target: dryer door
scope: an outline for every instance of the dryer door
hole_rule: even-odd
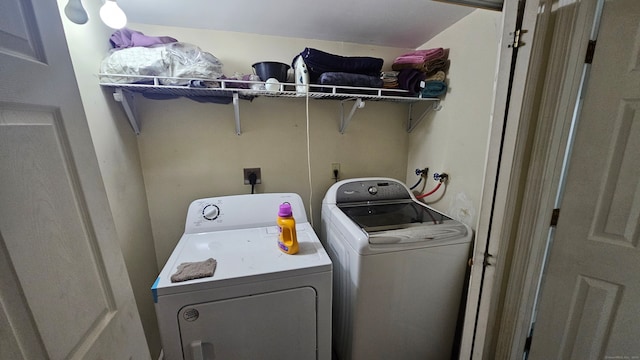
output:
[[[197,360],[230,359],[316,359],[316,291],[310,287],[298,288],[186,306],[179,311],[178,316],[184,359]]]

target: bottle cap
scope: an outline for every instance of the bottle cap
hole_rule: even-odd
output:
[[[279,207],[279,209],[278,216],[283,217],[287,217],[292,216],[292,213],[291,204],[287,202],[283,202]]]

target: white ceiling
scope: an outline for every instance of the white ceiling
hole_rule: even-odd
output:
[[[451,25],[472,12],[473,8],[427,0],[225,0],[117,0],[119,5],[125,12],[130,22],[182,27],[187,27],[281,36],[406,48],[417,48]]]

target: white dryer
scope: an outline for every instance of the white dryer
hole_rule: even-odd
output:
[[[468,226],[452,219],[418,201],[403,183],[389,178],[361,178],[337,182],[327,192],[322,203],[322,226],[321,237],[334,264],[333,321],[333,348],[339,360],[398,359],[451,359],[460,307],[463,295],[468,260],[471,248],[472,232]]]
[[[152,288],[165,360],[208,359],[331,359],[331,297],[332,263],[307,219],[302,200],[296,193],[279,193],[229,196],[201,199],[192,202],[188,210],[185,231]],[[279,204],[289,202],[292,206],[300,252],[290,256],[280,251],[277,244],[278,230],[276,220]],[[181,263],[202,261],[212,257],[218,262],[213,276],[173,283],[170,278]]]

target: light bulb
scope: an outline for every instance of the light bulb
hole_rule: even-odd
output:
[[[77,24],[85,24],[88,20],[88,16],[85,10],[82,5],[81,0],[69,0],[67,4],[64,9],[65,14],[69,20]]]
[[[102,20],[106,25],[114,29],[121,29],[126,25],[127,21],[126,15],[122,9],[118,6],[115,0],[106,0],[104,5],[100,9],[99,13]]]

